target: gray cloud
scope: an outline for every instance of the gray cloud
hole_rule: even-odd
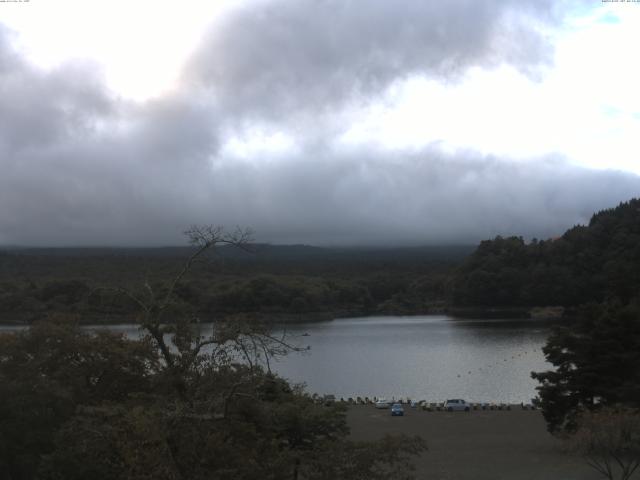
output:
[[[416,0],[393,2],[386,0],[368,0],[364,2],[336,0],[253,1],[235,10],[207,36],[187,67],[184,77],[196,84],[209,88],[229,115],[254,115],[280,121],[284,117],[306,112],[316,116],[321,112],[334,114],[336,108],[354,102],[364,102],[381,93],[394,82],[416,74],[454,81],[470,66],[487,67],[507,62],[529,75],[538,75],[541,67],[551,62],[552,46],[538,28],[540,23],[555,22],[560,13],[550,0],[450,0],[443,2]]]
[[[46,180],[29,175],[11,179],[23,187],[15,190],[1,181],[4,198],[1,221],[4,243],[103,244],[174,244],[182,242],[180,231],[189,224],[212,222],[253,226],[262,241],[320,244],[412,244],[474,241],[499,235],[515,234],[541,238],[558,235],[573,224],[586,222],[595,210],[614,205],[640,193],[640,177],[613,171],[596,171],[575,167],[556,159],[539,159],[534,162],[513,162],[466,152],[445,154],[433,147],[417,153],[362,151],[347,154],[331,151],[268,159],[259,163],[239,159],[220,161],[204,168],[200,163],[188,166],[129,155],[123,145],[113,144],[73,153],[81,157],[100,155],[96,162],[99,168],[77,169],[78,158],[64,154],[57,164],[46,172]],[[110,161],[115,153],[123,155],[120,163]],[[7,203],[20,208],[6,209]]]
[[[70,62],[51,71],[44,72],[33,67],[23,60],[12,47],[9,40],[11,33],[0,23],[0,152],[6,160],[12,152],[71,141],[75,138],[91,135],[98,126],[98,121],[103,117],[112,115],[117,103],[106,93],[95,65],[85,62]]]
[[[236,162],[225,163],[217,172],[216,195],[237,198],[244,192],[246,196],[242,202],[228,205],[217,216],[231,222],[236,218],[254,226],[263,238],[275,241],[339,244],[410,244],[452,242],[473,242],[500,234],[544,238],[558,235],[573,224],[587,222],[593,212],[606,206],[611,206],[640,193],[640,177],[613,171],[595,171],[572,166],[562,160],[547,158],[525,163],[481,156],[473,152],[443,153],[434,147],[417,153],[360,151],[348,155],[329,152],[315,156],[293,157],[251,166]]]
[[[557,14],[547,2],[456,1],[444,3],[408,1],[401,4],[373,0],[363,3],[301,0],[286,3],[282,0],[236,11],[209,38],[185,68],[185,77],[190,79],[178,93],[141,104],[128,103],[107,92],[95,67],[85,62],[71,62],[49,72],[30,66],[13,48],[7,31],[0,26],[0,244],[38,245],[161,245],[182,243],[181,231],[194,222],[253,226],[260,241],[323,244],[410,244],[475,241],[496,235],[555,236],[575,223],[587,221],[592,212],[640,194],[640,177],[619,172],[589,170],[572,166],[563,159],[543,158],[526,162],[483,156],[471,150],[445,154],[435,145],[417,152],[385,151],[372,147],[342,148],[334,141],[345,109],[354,102],[365,101],[398,79],[417,73],[450,80],[471,65],[487,66],[506,61],[531,74],[548,61],[550,47],[531,25],[532,21],[553,21]],[[257,159],[229,157],[220,149],[229,131],[266,123],[295,132],[298,149],[277,155],[264,153]]]

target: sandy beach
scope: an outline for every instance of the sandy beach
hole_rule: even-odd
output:
[[[379,410],[370,405],[349,406],[348,420],[353,438],[357,440],[375,439],[387,434],[401,433],[422,436],[427,442],[429,450],[416,460],[417,478],[435,480],[593,480],[602,478],[579,458],[563,452],[559,441],[547,433],[544,420],[540,411],[523,410],[518,407],[509,411],[433,412],[412,409],[405,405],[405,417],[392,417],[389,410]]]

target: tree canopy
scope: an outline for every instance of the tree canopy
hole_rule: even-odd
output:
[[[121,287],[116,292],[138,306],[141,338],[136,340],[108,332],[91,333],[81,328],[77,318],[51,318],[21,332],[0,334],[0,470],[9,480],[57,480],[228,479],[353,479],[412,478],[411,457],[426,448],[419,437],[388,437],[378,442],[354,442],[349,440],[344,406],[319,404],[300,387],[290,384],[270,372],[269,359],[298,349],[285,338],[272,335],[268,328],[246,316],[232,316],[216,319],[206,332],[195,311],[175,294],[194,261],[219,244],[241,245],[247,240],[243,233],[227,236],[222,230],[208,227],[189,231],[196,248],[172,281],[158,288],[146,284],[142,294]]]
[[[633,199],[612,209],[604,210],[594,214],[587,226],[575,226],[557,238],[526,243],[522,237],[499,237],[481,242],[476,250],[457,271],[452,281],[452,304],[460,306],[538,306],[557,305],[573,307],[587,303],[611,300],[627,303],[640,292],[640,199]]]
[[[637,306],[591,305],[582,309],[577,321],[569,325],[557,326],[543,350],[547,359],[556,369],[548,371],[533,373],[533,377],[542,383],[538,388],[542,402],[544,415],[550,431],[573,431],[578,426],[580,415],[584,412],[617,405],[640,408],[640,310]]]

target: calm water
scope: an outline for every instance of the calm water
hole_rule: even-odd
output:
[[[272,368],[293,382],[306,383],[308,391],[323,394],[333,394],[339,397],[371,396],[406,397],[436,401],[458,397],[473,401],[515,402],[528,401],[535,396],[536,382],[530,378],[530,372],[549,369],[540,350],[550,330],[548,325],[530,321],[494,320],[463,320],[442,316],[414,316],[410,317],[372,317],[345,319],[309,324],[287,325],[287,333],[296,344],[311,347],[307,353],[292,354],[272,364]],[[108,327],[134,337],[138,335],[137,327],[133,325]]]
[[[308,354],[289,356],[277,363],[275,369],[282,375],[295,382],[305,382],[311,392],[332,393],[339,397],[360,396],[410,397],[435,401],[458,397],[473,401],[526,402],[536,395],[536,382],[530,378],[530,372],[549,369],[541,350],[549,331],[549,326],[529,321],[486,321],[453,319],[445,316],[415,316],[411,317],[374,317],[345,319],[287,328],[292,335],[310,334],[297,339],[300,344],[308,344],[311,348]]]

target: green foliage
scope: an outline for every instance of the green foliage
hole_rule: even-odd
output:
[[[38,478],[53,480],[94,479],[232,479],[299,478],[381,478],[382,472],[392,472],[392,478],[411,478],[410,457],[423,449],[418,439],[389,438],[377,443],[354,443],[349,440],[344,407],[318,404],[300,389],[254,365],[236,363],[228,356],[211,351],[203,353],[185,369],[171,368],[158,360],[158,353],[148,338],[133,342],[109,333],[88,334],[72,323],[59,321],[37,324],[24,332],[0,336],[0,468],[7,478],[28,480]],[[176,358],[195,353],[184,344]],[[181,375],[182,385],[176,388],[175,375]]]
[[[344,407],[319,405],[299,387],[294,387],[269,372],[269,358],[296,350],[285,338],[272,336],[268,328],[245,315],[233,315],[217,321],[204,332],[188,300],[197,301],[199,295],[181,281],[197,260],[217,243],[244,246],[247,234],[227,235],[216,227],[193,227],[188,235],[197,247],[171,282],[145,282],[144,289],[106,288],[100,291],[118,302],[121,296],[135,306],[143,337],[135,342],[110,333],[87,334],[76,323],[53,321],[37,324],[22,333],[0,335],[0,467],[5,477],[15,480],[111,479],[132,480],[222,479],[247,480],[293,478],[381,478],[383,472],[396,478],[411,478],[410,457],[423,449],[419,439],[386,439],[379,443],[356,443],[349,441]],[[241,283],[241,295],[245,289],[264,306],[293,296],[298,309],[303,308],[306,290],[294,285],[284,285],[272,276],[260,276]],[[340,286],[319,280],[312,283],[314,295],[324,299]],[[57,298],[70,287],[57,285],[47,299]]]
[[[541,306],[551,305],[576,306],[586,303],[613,300],[628,303],[640,289],[640,199],[633,199],[613,209],[601,211],[593,216],[588,226],[576,226],[566,232],[559,238],[545,241],[534,240],[527,245],[521,237],[500,237],[482,242],[475,251],[456,272],[452,286],[452,304],[459,306]]]
[[[579,415],[585,411],[595,410],[607,406],[624,405],[640,409],[640,319],[640,309],[636,306],[621,307],[592,305],[583,309],[576,324],[557,327],[544,348],[545,357],[556,369],[551,371],[532,373],[533,377],[542,383],[538,388],[544,415],[550,432],[572,431],[577,428]]]
[[[145,392],[151,388],[151,376],[158,366],[155,352],[147,341],[131,342],[118,335],[106,332],[90,335],[69,321],[54,320],[36,324],[26,332],[0,335],[0,437],[0,470],[7,472],[11,479],[32,479],[41,458],[55,449],[54,437],[57,430],[73,416],[78,405],[92,405],[107,401],[121,401],[135,392]]]
[[[193,265],[189,277],[175,287],[173,302],[190,306],[195,315],[208,316],[241,313],[256,313],[264,317],[277,316],[279,321],[307,316],[326,317],[375,313],[423,313],[442,308],[447,295],[446,285],[450,270],[472,249],[466,247],[370,250],[364,249],[324,249],[298,246],[278,247],[258,246],[256,254],[235,253],[222,249],[220,254]],[[136,321],[139,305],[117,291],[123,286],[140,298],[147,294],[146,283],[156,292],[166,291],[173,274],[180,268],[183,258],[194,250],[180,248],[167,249],[53,249],[13,250],[0,257],[0,321],[30,323],[53,313],[78,315],[83,323],[124,323]]]
[[[51,281],[46,284],[39,290],[38,295],[39,299],[44,302],[48,302],[57,299],[64,304],[70,304],[78,302],[86,296],[89,292],[89,287],[84,283],[78,280],[57,280],[55,281]]]

